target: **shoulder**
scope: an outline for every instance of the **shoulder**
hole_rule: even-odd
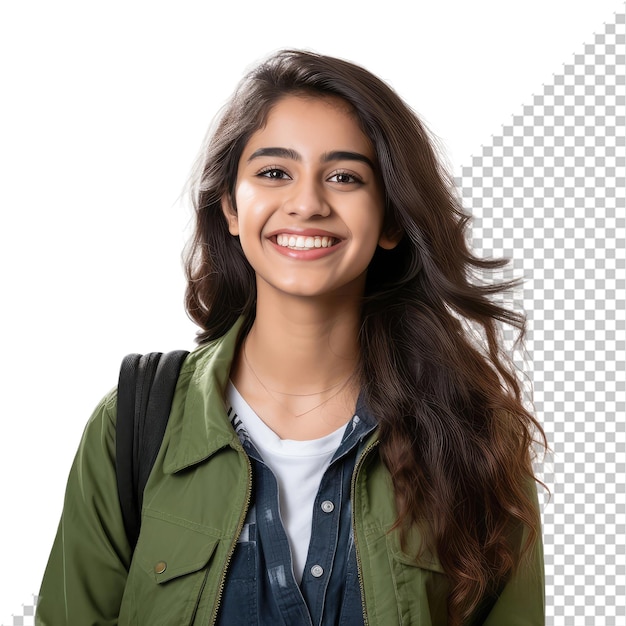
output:
[[[102,398],[96,406],[86,424],[84,430],[79,447],[78,454],[78,458],[84,458],[85,462],[90,458],[100,457],[103,450],[109,458],[114,458],[115,438],[115,433],[117,417],[117,388],[113,388]],[[97,449],[100,454],[93,456]]]

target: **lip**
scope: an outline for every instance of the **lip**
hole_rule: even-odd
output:
[[[333,254],[342,247],[345,240],[328,231],[316,229],[279,229],[267,235],[267,240],[276,252],[293,260],[311,261],[323,258]],[[337,242],[329,247],[314,248],[307,250],[297,250],[282,246],[277,243],[277,236],[282,234],[285,235],[316,237],[327,237],[332,238]]]
[[[340,242],[344,239],[335,233],[326,230],[313,228],[295,228],[287,227],[285,228],[277,229],[267,234],[266,237],[273,240],[278,234],[290,234],[304,236],[332,237]]]

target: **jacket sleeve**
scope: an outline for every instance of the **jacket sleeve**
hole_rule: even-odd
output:
[[[116,395],[113,391],[97,407],[87,425],[69,475],[62,515],[41,586],[35,620],[36,626],[101,626],[117,624],[119,611],[131,556],[131,551],[126,538],[118,497],[115,468],[115,405]]]
[[[505,624],[509,626],[545,626],[545,590],[543,545],[540,534],[532,549],[524,556],[492,608],[484,622],[484,626],[498,626]],[[536,486],[533,480],[534,499],[539,519],[539,509]],[[522,546],[526,540],[526,532],[524,532],[520,542]]]

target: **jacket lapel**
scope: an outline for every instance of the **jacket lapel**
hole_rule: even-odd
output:
[[[227,446],[239,448],[240,444],[227,416],[223,400],[242,322],[240,318],[224,336],[192,352],[183,365],[172,405],[172,409],[164,441],[167,446],[163,467],[166,474],[170,474],[204,461],[221,449]]]

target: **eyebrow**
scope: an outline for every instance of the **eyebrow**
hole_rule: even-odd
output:
[[[247,159],[248,163],[257,158],[266,156],[270,156],[290,159],[298,162],[302,160],[301,155],[296,150],[280,147],[265,147],[257,150]],[[323,154],[321,160],[324,163],[341,160],[349,160],[362,162],[367,164],[374,172],[376,168],[374,164],[370,158],[363,154],[355,152],[338,150],[329,152]]]

